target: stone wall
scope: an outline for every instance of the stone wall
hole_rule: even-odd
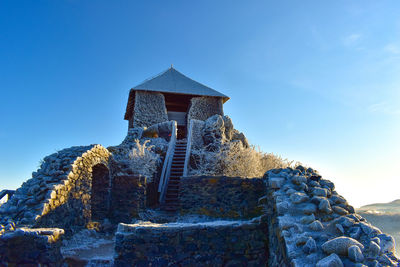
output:
[[[248,179],[237,177],[186,177],[181,179],[180,192],[179,198],[181,207],[180,210],[181,215],[186,214],[196,214],[219,218],[253,218],[262,214],[261,208],[258,204],[258,199],[265,194],[265,188],[262,179],[258,178]]]
[[[116,235],[115,252],[115,257],[114,262],[116,266],[255,266],[264,266],[267,261],[267,237],[265,220],[258,218],[250,221],[222,221],[198,223],[179,223],[161,224],[145,223],[129,225],[125,224],[120,224]]]
[[[146,178],[142,176],[128,175],[124,175],[116,174],[113,179],[113,184],[111,194],[111,220],[115,223],[123,222],[126,223],[130,223],[134,218],[138,218],[139,212],[144,211],[146,207]]]
[[[193,97],[191,100],[187,117],[187,124],[188,126],[191,119],[203,120],[203,121],[216,114],[224,116],[223,115],[223,103],[222,98],[216,97]]]
[[[391,236],[384,234],[378,229],[370,224],[363,218],[354,212],[354,208],[348,204],[346,200],[336,192],[333,183],[324,179],[316,172],[310,168],[306,169],[300,166],[294,170],[290,168],[268,171],[264,178],[267,185],[266,196],[260,200],[267,214],[269,231],[269,257],[268,262],[269,266],[315,266],[319,267],[328,266],[397,266],[400,262],[394,253],[394,240]]]
[[[59,266],[62,261],[62,256],[60,252],[61,242],[61,237],[65,232],[61,229],[51,228],[33,229],[22,228],[18,229],[14,229],[5,233],[0,233],[0,266],[38,266],[43,264],[45,266]]]
[[[136,91],[135,96],[135,103],[133,117],[133,122],[132,127],[148,127],[154,124],[163,122],[168,121],[168,118],[164,96],[160,93],[150,92]]]
[[[2,221],[11,220],[15,221],[18,225],[45,226],[64,228],[68,231],[70,231],[77,227],[84,227],[91,219],[91,203],[92,167],[98,164],[108,165],[108,161],[110,154],[107,149],[99,145],[93,145],[89,146],[71,147],[60,151],[44,158],[43,162],[38,170],[32,174],[32,178],[27,181],[19,188],[8,202],[0,207],[0,213]]]
[[[192,125],[192,129],[191,136],[192,140],[191,147],[194,149],[200,149],[204,147],[203,134],[202,134],[204,126],[205,126],[205,122],[200,120],[194,119],[193,118],[190,122]]]

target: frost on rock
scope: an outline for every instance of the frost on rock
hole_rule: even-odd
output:
[[[336,192],[333,183],[324,179],[314,170],[299,166],[295,169],[289,168],[268,171],[264,177],[269,201],[265,202],[265,210],[270,217],[269,228],[270,233],[280,232],[277,236],[270,234],[269,239],[269,262],[270,266],[287,265],[291,262],[293,266],[358,266],[354,264],[364,264],[359,266],[397,266],[400,262],[394,252],[394,245],[393,238],[385,234],[354,212],[354,208],[348,204],[346,200]]]

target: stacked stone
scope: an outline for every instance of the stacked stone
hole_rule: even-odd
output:
[[[269,216],[269,265],[274,266],[290,265],[295,266],[397,266],[400,262],[394,253],[394,240],[391,236],[384,234],[378,229],[370,224],[363,218],[354,212],[354,208],[348,204],[346,200],[336,192],[333,183],[324,179],[311,168],[307,169],[300,166],[295,169],[288,168],[268,171],[264,177],[267,187],[267,195],[260,200]]]
[[[107,165],[110,154],[105,148],[99,145],[90,145],[67,148],[44,158],[40,167],[37,171],[32,173],[32,178],[27,181],[18,189],[10,200],[0,207],[0,212],[3,222],[12,219],[19,225],[46,225],[57,226],[62,228],[67,227],[73,224],[83,225],[90,220],[90,199],[92,171],[93,166],[100,163]]]
[[[113,178],[113,186],[111,192],[111,221],[114,223],[118,223],[122,222],[127,223],[132,222],[132,220],[139,217],[139,213],[144,211],[146,208],[146,188],[147,186],[146,177],[134,175],[124,175],[121,173],[116,173]]]
[[[266,248],[267,239],[265,221],[260,218],[257,218],[250,221],[229,221],[193,224],[189,223],[178,223],[164,224],[142,223],[130,225],[124,224],[119,225],[116,235],[114,264],[117,266],[255,266],[264,266],[267,261]]]
[[[181,180],[179,200],[180,200],[180,215],[197,214],[217,218],[247,219],[256,217],[262,215],[262,210],[258,203],[258,199],[265,194],[265,188],[262,178],[257,178],[249,179],[238,177],[208,177],[203,176],[199,177],[187,177]]]
[[[222,98],[216,97],[193,97],[190,102],[190,105],[187,117],[189,125],[189,123],[191,119],[201,120],[203,121],[216,114],[223,116],[224,115],[223,110],[223,105]]]
[[[148,127],[154,124],[162,122],[168,121],[168,117],[166,108],[164,95],[160,93],[156,92],[152,92],[136,91],[135,94],[135,102],[133,114],[133,127]]]
[[[65,232],[62,229],[52,228],[35,229],[21,228],[16,229],[12,226],[0,235],[0,266],[35,266],[38,264],[43,264],[47,266],[58,266],[62,260],[62,256],[60,252],[61,242],[61,238]]]

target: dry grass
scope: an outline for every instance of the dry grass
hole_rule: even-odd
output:
[[[248,147],[244,147],[241,142],[231,142],[222,145],[220,150],[215,152],[206,151],[206,149],[196,150],[192,150],[195,168],[191,168],[190,175],[201,176],[199,175],[217,176],[221,175],[234,177],[236,176],[249,178],[256,177],[262,177],[267,170],[278,168],[294,167],[300,164],[297,162],[293,162],[271,153],[264,153],[252,146]]]

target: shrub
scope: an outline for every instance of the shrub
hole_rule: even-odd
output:
[[[151,180],[153,176],[157,170],[157,167],[160,161],[160,156],[152,151],[152,146],[147,146],[150,140],[145,140],[142,145],[137,138],[135,141],[135,145],[129,153],[128,158],[129,156],[129,163],[130,167],[136,175],[137,174],[142,175],[146,177]]]
[[[253,146],[246,147],[240,142],[230,142],[222,145],[221,146],[220,150],[214,152],[203,149],[192,150],[191,159],[192,157],[192,167],[190,171],[190,175],[199,176],[203,175],[210,176],[221,176],[219,175],[235,177],[236,176],[249,178],[254,177],[262,177],[267,170],[278,168],[285,168],[291,166],[295,166],[300,163],[289,161],[271,153],[264,153],[258,150]]]

